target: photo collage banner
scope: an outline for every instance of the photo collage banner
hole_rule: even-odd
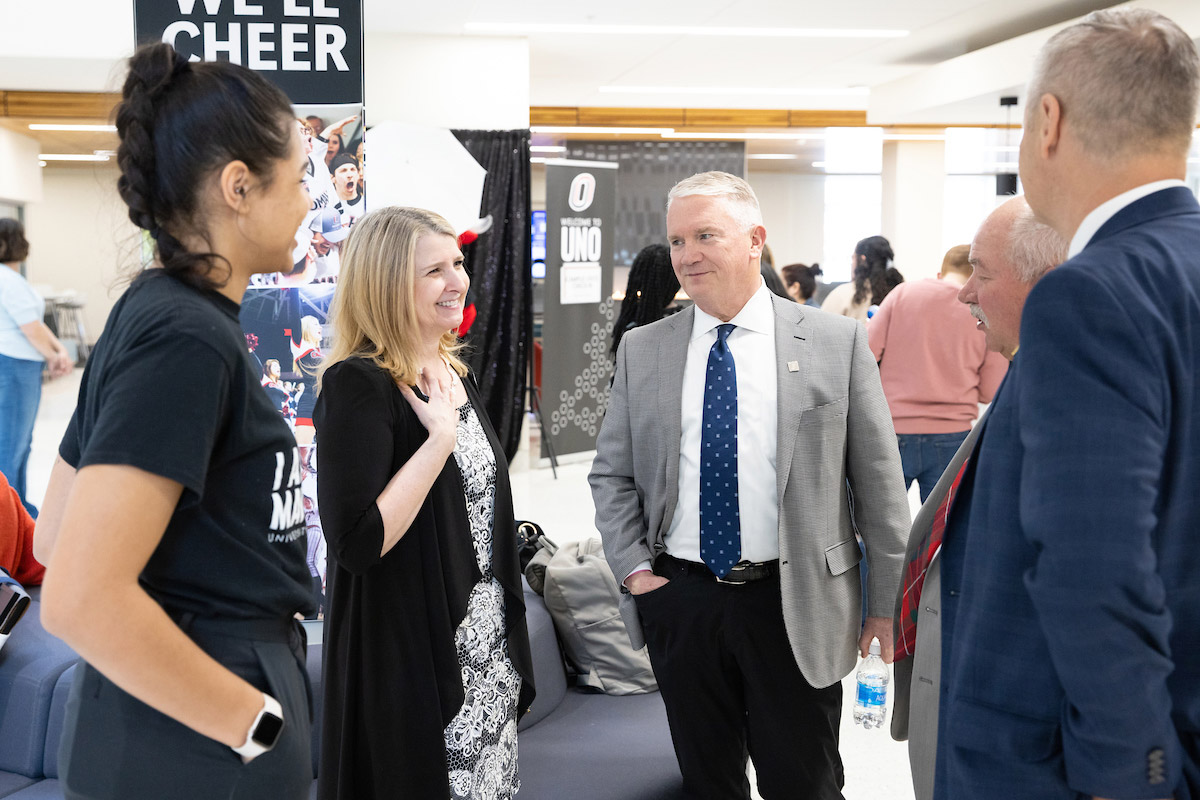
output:
[[[323,607],[326,570],[326,547],[320,524],[316,487],[315,446],[312,418],[318,370],[333,333],[326,320],[338,277],[342,244],[365,208],[366,195],[362,0],[134,0],[137,43],[165,41],[193,61],[231,61],[253,69],[279,86],[291,100],[309,159],[306,183],[312,205],[296,235],[291,270],[256,276],[242,301],[241,318],[250,357],[260,371],[263,388],[295,433],[302,465],[302,497],[307,525],[308,564],[318,605]]]

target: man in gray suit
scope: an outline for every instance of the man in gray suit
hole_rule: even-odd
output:
[[[895,601],[896,632],[895,696],[891,733],[897,741],[909,740],[909,753],[916,800],[932,800],[937,746],[938,706],[941,664],[941,581],[938,554],[942,529],[964,464],[973,451],[984,421],[982,417],[962,444],[913,521],[906,556],[907,571]],[[986,334],[988,349],[1002,354],[1011,361],[1018,348],[1021,312],[1030,289],[1046,272],[1066,260],[1067,242],[1052,229],[1036,221],[1024,197],[1013,198],[995,210],[982,224],[973,241],[969,259],[974,271],[959,293],[959,300],[968,305]]]
[[[608,562],[624,588],[620,607],[635,648],[647,645],[664,700],[687,794],[697,798],[749,798],[746,757],[753,758],[763,798],[840,798],[843,776],[838,744],[842,689],[839,683],[876,636],[888,661],[892,660],[892,610],[909,516],[894,431],[863,325],[770,295],[759,274],[766,234],[756,196],[745,180],[715,171],[690,177],[670,190],[667,229],[674,270],[695,307],[624,335],[617,356],[616,375],[590,478]],[[869,570],[868,617],[862,623],[858,530],[865,544]]]

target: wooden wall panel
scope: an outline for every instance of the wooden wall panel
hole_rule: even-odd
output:
[[[677,127],[685,124],[685,110],[666,108],[624,108],[580,107],[578,111],[579,124],[587,126],[663,127]]]
[[[7,91],[4,95],[4,115],[12,117],[29,117],[53,119],[86,119],[100,121],[107,121],[120,96],[114,93]]]
[[[788,110],[722,109],[687,109],[686,114],[686,125],[692,127],[785,127],[789,126]]]

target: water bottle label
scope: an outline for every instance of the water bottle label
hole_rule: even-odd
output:
[[[886,706],[887,686],[874,687],[865,685],[861,683],[857,685],[857,704],[869,707],[873,706],[882,707]]]

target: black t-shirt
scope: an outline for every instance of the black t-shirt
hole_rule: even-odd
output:
[[[162,538],[141,575],[142,586],[169,610],[242,618],[276,617],[313,612],[311,582],[306,562],[305,524],[299,459],[294,436],[265,393],[247,352],[236,303],[214,292],[199,291],[155,268],[142,274],[117,302],[87,363],[74,416],[60,446],[60,456],[76,469],[98,464],[130,465],[183,484],[184,491]]]

